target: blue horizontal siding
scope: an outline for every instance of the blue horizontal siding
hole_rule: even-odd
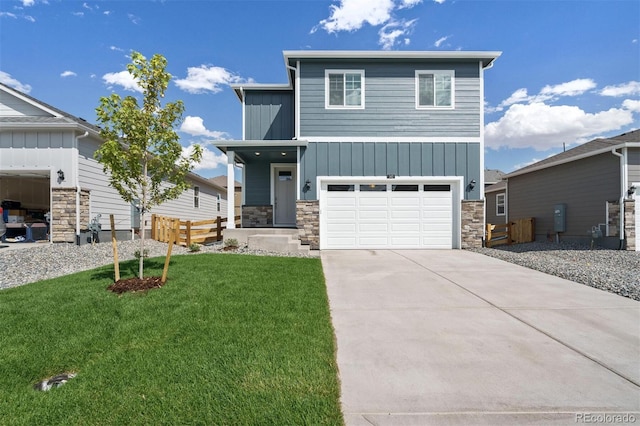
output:
[[[373,62],[337,62],[333,63],[315,62],[302,62],[300,74],[300,138],[309,137],[357,136],[364,137],[480,137],[480,108],[482,100],[480,94],[479,63],[397,62],[393,63]],[[415,70],[450,70],[455,70],[455,110],[433,110],[415,109]],[[326,69],[356,69],[365,71],[365,109],[325,109],[325,73]]]
[[[301,148],[301,186],[307,180],[316,183],[316,176],[386,176],[391,173],[399,177],[434,176],[465,176],[465,185],[473,179],[478,183],[473,190],[465,193],[465,199],[476,200],[480,199],[480,143],[403,143],[391,142],[387,143],[359,142],[339,143],[309,143],[307,147]],[[312,200],[317,198],[317,188],[312,185],[310,190],[303,192],[303,199]]]

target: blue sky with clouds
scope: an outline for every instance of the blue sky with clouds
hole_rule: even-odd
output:
[[[287,83],[282,50],[498,50],[504,53],[485,74],[485,166],[508,172],[556,153],[600,136],[612,136],[640,127],[640,0],[231,0],[195,1],[178,0],[150,1],[1,0],[0,5],[0,81],[53,106],[95,123],[95,110],[100,98],[114,91],[123,95],[136,93],[125,70],[132,49],[150,57],[157,52],[165,56],[174,79],[167,93],[167,100],[183,99],[186,109],[180,133],[184,149],[196,142],[206,146],[204,161],[196,172],[206,177],[225,174],[225,157],[210,144],[214,139],[241,139],[241,105],[228,85],[242,82]]]

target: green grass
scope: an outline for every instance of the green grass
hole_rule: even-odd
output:
[[[298,425],[342,424],[334,342],[321,264],[318,259],[286,258],[220,254],[201,254],[172,257],[168,283],[160,289],[119,296],[105,289],[113,280],[112,266],[0,291],[0,424],[65,425],[109,424]],[[36,382],[62,372],[77,372],[77,376],[62,387],[46,392],[35,391],[32,387]],[[164,258],[145,261],[145,275],[161,275]],[[135,276],[137,261],[122,264],[122,277]]]

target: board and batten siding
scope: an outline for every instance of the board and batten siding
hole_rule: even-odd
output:
[[[305,62],[301,63],[300,77],[300,138],[309,137],[332,137],[336,136],[349,137],[480,137],[480,117],[481,95],[478,63],[406,62],[399,61],[391,63],[370,61],[348,62]],[[365,75],[364,82],[364,109],[325,109],[325,71],[330,69],[349,70],[364,70]],[[415,88],[415,70],[454,70],[455,78],[454,109],[416,109]]]
[[[560,236],[587,237],[593,226],[606,222],[606,202],[619,200],[620,172],[619,158],[608,153],[508,178],[509,197],[507,205],[509,219],[513,220],[534,217],[536,221],[536,236],[543,239],[548,233],[553,234],[554,225],[553,221],[554,205],[563,203],[567,205],[566,214],[566,231]]]
[[[451,143],[379,142],[317,142],[301,148],[300,162],[301,174],[300,182],[302,187],[307,179],[313,183],[308,191],[301,191],[301,200],[317,200],[316,176],[386,176],[393,173],[396,177],[437,176],[465,176],[464,186],[474,179],[478,182],[472,191],[465,191],[464,200],[480,200],[480,143]]]
[[[630,186],[634,182],[640,182],[640,148],[628,148],[628,181]],[[635,190],[640,192],[640,187]]]
[[[245,192],[245,201],[244,205],[257,206],[271,205],[271,160],[267,158],[261,158],[259,159],[250,159],[247,163],[245,170],[245,180],[243,189]],[[295,159],[282,158],[277,160],[277,163],[287,163],[295,166]]]
[[[75,176],[74,164],[76,152],[74,148],[75,136],[72,131],[30,131],[9,130],[0,132],[0,170],[15,171],[41,171],[52,178],[51,186],[61,188],[74,186]],[[65,181],[59,182],[55,178],[57,170],[63,170],[65,175]]]
[[[246,90],[245,95],[245,139],[250,140],[291,140],[294,136],[294,115],[293,90]]]
[[[90,216],[92,220],[97,214],[101,214],[100,222],[103,230],[110,230],[109,214],[114,214],[116,229],[131,229],[131,205],[123,201],[119,194],[109,183],[109,178],[103,171],[103,166],[93,157],[101,142],[94,139],[88,138],[79,140],[79,152],[80,186],[84,189],[90,189]],[[211,219],[217,216],[226,217],[226,209],[227,203],[225,191],[217,191],[215,187],[187,178],[191,181],[192,187],[181,194],[177,199],[171,200],[153,208],[151,213],[188,220],[200,220]],[[200,186],[199,208],[194,208],[194,193],[193,186]],[[217,208],[217,194],[221,194],[220,212]],[[150,214],[147,218],[147,228],[150,223]]]

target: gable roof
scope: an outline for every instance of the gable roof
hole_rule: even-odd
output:
[[[0,90],[1,90],[17,98],[51,115],[49,116],[0,116],[0,128],[17,128],[26,126],[31,127],[35,124],[41,124],[45,127],[79,127],[79,130],[85,130],[98,135],[101,129],[97,126],[81,118],[75,116],[43,102],[27,94],[17,90],[3,83],[0,83]]]
[[[485,185],[494,184],[503,180],[505,173],[499,170],[495,169],[485,169],[484,174],[484,179]]]
[[[507,182],[508,181],[504,180],[499,182],[498,182],[487,187],[484,190],[485,193],[497,192],[498,191],[504,191],[507,186]]]
[[[209,181],[217,185],[226,189],[227,187],[227,176],[225,175],[222,175],[211,178],[209,178]],[[234,182],[234,187],[237,188],[241,188],[241,183],[237,181]]]
[[[562,164],[597,155],[610,151],[615,148],[622,148],[626,146],[640,147],[640,128],[611,138],[600,138],[596,139],[532,164],[517,170],[506,175],[505,178],[508,178]]]

